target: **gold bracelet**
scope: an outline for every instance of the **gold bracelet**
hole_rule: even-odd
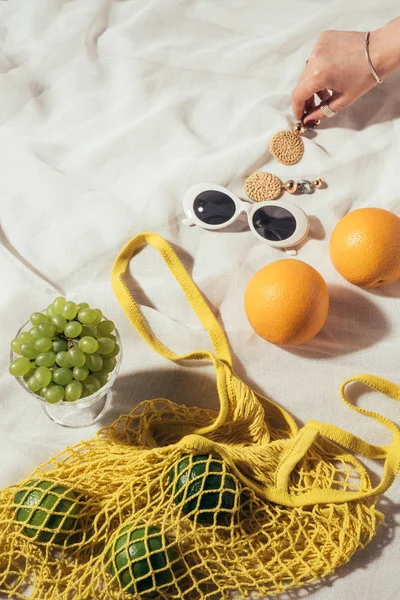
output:
[[[369,53],[369,39],[370,33],[368,30],[365,35],[364,42],[365,54],[368,66],[371,72],[377,83],[381,83],[383,82],[382,78],[379,77],[374,68],[371,61]]]

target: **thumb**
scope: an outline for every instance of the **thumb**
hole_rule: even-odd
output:
[[[329,108],[335,112],[339,112],[348,106],[349,103],[344,95],[340,93],[336,93],[324,102],[329,106]],[[303,124],[306,125],[317,120],[321,120],[327,118],[325,114],[321,110],[319,105],[313,109],[305,116],[303,120]]]

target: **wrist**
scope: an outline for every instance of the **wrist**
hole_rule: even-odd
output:
[[[400,67],[400,18],[398,18],[379,29],[371,31],[369,41],[369,53],[372,64],[379,77],[383,79],[395,71]]]

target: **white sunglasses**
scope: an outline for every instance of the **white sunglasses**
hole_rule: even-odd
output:
[[[194,186],[188,190],[184,197],[183,206],[186,217],[183,221],[188,226],[196,225],[209,230],[217,230],[225,228],[238,219],[240,213],[247,213],[249,227],[255,237],[259,240],[275,248],[290,249],[302,242],[308,234],[309,228],[309,221],[306,214],[297,206],[283,201],[267,201],[256,203],[251,203],[243,201],[228,189],[215,184],[203,183]],[[285,250],[290,254],[297,254],[296,250]]]

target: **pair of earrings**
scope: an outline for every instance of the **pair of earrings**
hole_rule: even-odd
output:
[[[284,183],[276,176],[267,172],[255,172],[246,179],[245,187],[245,191],[250,200],[257,202],[262,202],[268,200],[274,200],[278,198],[284,190],[292,194],[309,194],[322,187],[324,183],[321,178],[313,180],[302,179],[297,182],[291,179]],[[283,164],[288,165],[292,165],[298,163],[304,155],[304,144],[301,136],[306,129],[302,122],[298,122],[293,126],[292,130],[282,130],[274,135],[270,143],[270,151],[274,158]],[[319,125],[319,121],[316,121],[311,128],[312,130]]]

